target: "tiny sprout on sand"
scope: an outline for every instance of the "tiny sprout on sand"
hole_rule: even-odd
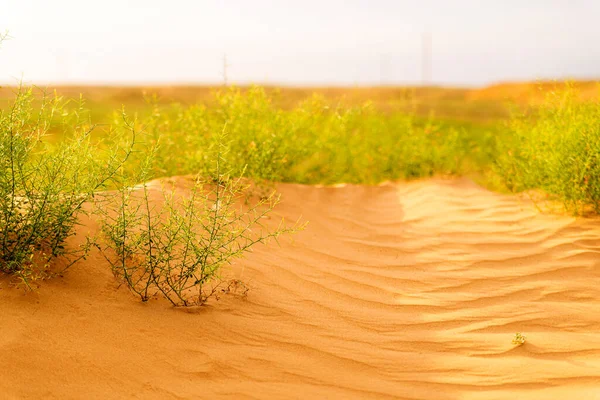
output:
[[[526,336],[525,336],[521,333],[516,333],[512,341],[513,344],[518,345],[523,345],[526,341]]]

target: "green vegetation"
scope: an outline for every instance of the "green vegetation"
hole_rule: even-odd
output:
[[[263,225],[263,218],[267,218],[279,200],[273,191],[269,196],[248,204],[247,194],[249,185],[240,177],[232,178],[229,172],[223,169],[226,164],[225,153],[225,135],[217,135],[212,146],[206,151],[212,154],[209,167],[213,169],[208,175],[198,175],[188,179],[188,184],[181,188],[167,182],[147,184],[148,173],[158,153],[153,151],[147,153],[138,175],[134,175],[123,181],[130,183],[120,187],[116,194],[105,193],[103,202],[99,203],[98,213],[101,217],[102,230],[106,239],[100,249],[117,277],[125,282],[129,289],[144,302],[157,295],[163,296],[175,306],[202,305],[225,284],[229,290],[232,284],[221,277],[222,267],[241,257],[257,243],[264,243],[281,235],[303,229],[302,225],[287,227],[282,219],[277,227],[267,227]],[[144,182],[134,187],[135,182]]]
[[[525,336],[521,333],[516,332],[512,340],[512,343],[518,346],[525,344],[526,340],[526,336]]]
[[[19,91],[11,107],[0,112],[0,271],[17,276],[22,284],[30,288],[33,281],[48,276],[51,261],[60,259],[62,264],[59,273],[87,254],[89,243],[69,249],[66,245],[67,239],[74,235],[79,216],[85,212],[84,204],[92,199],[96,192],[103,189],[121,167],[131,153],[127,146],[107,152],[102,151],[89,139],[96,127],[82,120],[77,112],[68,113],[59,97],[43,96],[40,107],[33,108],[33,89]],[[52,124],[63,128],[64,139],[55,145],[51,144],[45,139]],[[108,138],[114,134],[122,136],[122,131],[105,134]]]
[[[555,197],[576,214],[590,209],[600,213],[600,101],[587,98],[583,101],[574,88],[552,93],[542,105],[519,111],[506,120],[438,118],[405,95],[384,107],[378,102],[334,101],[322,94],[284,102],[280,93],[257,87],[242,89],[225,87],[201,103],[166,105],[155,97],[148,97],[137,119],[129,119],[123,112],[101,117],[111,123],[101,128],[90,122],[99,110],[86,110],[82,102],[66,102],[57,96],[35,95],[34,90],[21,90],[1,108],[0,125],[0,271],[16,276],[28,288],[34,280],[59,272],[86,255],[93,243],[100,248],[117,276],[144,301],[160,294],[176,305],[202,304],[215,293],[222,277],[221,269],[256,244],[300,228],[281,225],[262,227],[262,220],[278,204],[271,182],[376,184],[383,181],[446,175],[470,176],[482,182],[516,192],[538,188]],[[88,238],[74,245],[71,240],[80,217],[89,210],[93,200],[102,228],[103,238]],[[191,176],[185,190],[167,183],[147,185],[149,180],[175,176]],[[499,115],[500,106],[486,103],[493,112],[481,115]]]
[[[577,91],[570,87],[562,91],[550,93],[546,101],[533,113],[516,115],[508,123],[502,140],[498,142],[500,147],[495,170],[501,176],[509,189],[516,192],[534,189],[540,189],[563,203],[569,211],[578,214],[590,211],[600,213],[600,100],[579,102]]]
[[[211,105],[177,106],[166,109],[154,105],[152,115],[142,124],[154,143],[162,135],[161,149],[157,154],[153,176],[169,176],[195,173],[210,165],[210,142],[214,134],[226,126],[229,133],[228,162],[233,175],[240,175],[243,170],[247,177],[260,180],[305,183],[376,183],[386,180],[406,179],[431,176],[436,174],[455,175],[484,170],[494,149],[494,138],[490,130],[439,123],[431,117],[420,118],[409,112],[384,113],[368,103],[360,106],[349,106],[328,103],[323,97],[314,96],[290,109],[279,108],[262,88],[256,87],[246,91],[234,88],[215,93],[215,100]]]
[[[159,188],[160,198],[150,199],[147,181],[157,174],[167,159],[160,155],[174,148],[168,146],[173,138],[155,130],[150,134],[140,131],[141,127],[152,128],[153,115],[143,126],[123,113],[115,114],[114,124],[103,130],[89,122],[88,112],[80,104],[66,104],[59,96],[35,96],[33,89],[20,89],[8,108],[0,114],[0,271],[12,275],[29,290],[37,280],[61,273],[77,261],[85,258],[93,246],[100,249],[119,278],[144,301],[155,295],[162,295],[175,305],[203,304],[219,287],[222,267],[249,250],[252,246],[300,229],[300,225],[289,227],[283,224],[266,227],[262,223],[278,202],[275,192],[257,200],[248,195],[249,181],[243,178],[243,168],[231,173],[230,162],[224,157],[232,144],[220,130],[209,134],[203,144],[203,163],[197,164],[184,153],[180,156],[188,168],[197,167],[195,178],[185,194],[164,186]],[[71,240],[82,215],[90,212],[91,207],[100,221],[103,237],[88,237],[78,245]]]

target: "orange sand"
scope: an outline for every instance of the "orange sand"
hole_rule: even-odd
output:
[[[600,224],[596,221],[541,214],[531,205],[516,198],[490,193],[465,180],[433,180],[373,187],[360,186],[326,187],[279,185],[284,198],[277,213],[293,221],[300,215],[311,224],[290,243],[260,247],[232,268],[252,289],[246,298],[230,295],[195,310],[174,309],[161,299],[142,304],[116,282],[98,254],[68,271],[65,277],[45,282],[37,294],[23,294],[0,279],[0,398],[110,399],[115,398],[165,399],[316,399],[320,398],[493,399],[600,399]],[[527,335],[527,343],[519,348],[510,343],[516,331]]]

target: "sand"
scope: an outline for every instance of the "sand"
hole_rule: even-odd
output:
[[[231,274],[241,278],[252,288],[246,297],[229,295],[196,309],[175,309],[160,299],[143,304],[117,283],[98,254],[69,270],[65,277],[45,282],[36,294],[26,294],[8,286],[6,278],[0,279],[0,398],[110,399],[115,398],[165,399],[309,399],[314,398],[377,399],[600,399],[600,221],[545,214],[520,198],[491,193],[466,180],[430,180],[377,186],[322,187],[280,184],[283,200],[276,213],[293,221],[301,214],[311,225],[291,241],[260,247],[232,267]],[[522,332],[528,339],[522,347],[511,344],[515,332]]]

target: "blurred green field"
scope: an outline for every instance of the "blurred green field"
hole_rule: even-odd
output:
[[[201,173],[208,174],[216,139],[226,135],[227,169],[231,175],[243,175],[258,181],[277,181],[313,184],[358,183],[373,184],[388,180],[409,179],[436,176],[467,176],[492,189],[515,191],[542,189],[560,199],[575,213],[590,205],[597,210],[600,190],[595,173],[599,139],[598,86],[595,82],[538,82],[505,84],[479,89],[429,87],[401,88],[388,87],[322,88],[222,87],[61,87],[44,90],[64,98],[64,112],[78,114],[77,119],[91,125],[98,124],[91,137],[103,141],[103,132],[126,131],[132,120],[139,134],[135,155],[127,165],[133,171],[140,168],[144,154],[154,153],[148,178]],[[0,103],[6,110],[14,97],[15,88],[1,88]],[[52,127],[50,141],[60,141],[69,130],[60,124]],[[124,120],[120,110],[125,110],[127,116]],[[568,174],[578,174],[574,180]]]
[[[368,101],[373,103],[378,110],[392,112],[409,107],[421,116],[427,116],[432,112],[440,119],[486,124],[493,123],[508,117],[511,105],[525,106],[539,104],[543,101],[547,93],[565,88],[566,82],[541,82],[507,83],[480,88],[424,87],[288,87],[283,88],[271,87],[263,87],[265,91],[278,107],[288,109],[317,94],[332,102],[342,101],[348,105],[358,105]],[[128,87],[106,86],[53,86],[39,88],[48,91],[54,91],[68,99],[84,99],[94,118],[100,121],[115,110],[123,106],[131,112],[143,113],[148,111],[147,97],[157,96],[158,104],[165,105],[176,103],[184,105],[203,103],[209,105],[214,102],[214,93],[223,90],[224,86],[168,86]],[[569,83],[577,89],[582,99],[594,99],[598,93],[598,84],[594,81],[579,81]],[[15,86],[0,87],[0,104],[5,105],[9,100],[14,98]],[[243,91],[248,91],[251,87],[239,87]]]

